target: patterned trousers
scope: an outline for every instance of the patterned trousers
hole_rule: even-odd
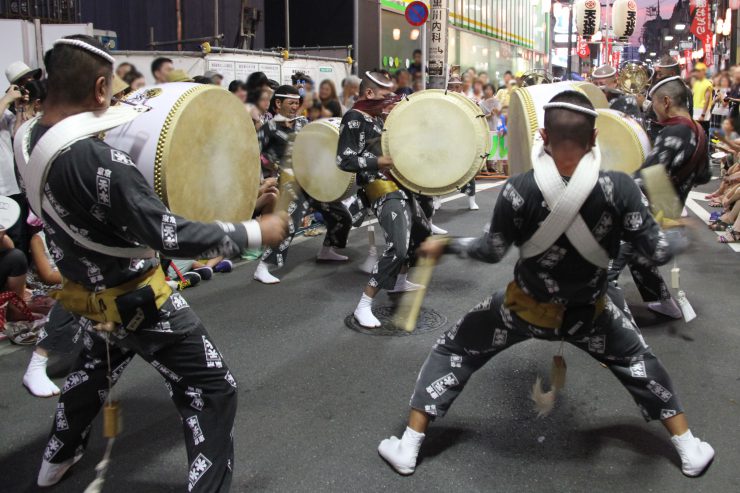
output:
[[[611,262],[608,273],[608,281],[617,287],[619,277],[624,268],[628,266],[635,283],[642,297],[643,301],[648,302],[653,302],[671,299],[670,291],[658,269],[654,264],[644,257],[635,252],[634,248],[630,243],[622,242],[620,248],[618,257]]]
[[[370,287],[390,290],[394,288],[397,276],[404,265],[411,266],[415,260],[415,252],[418,247],[431,233],[431,227],[426,215],[414,197],[409,200],[404,192],[395,192],[379,200],[374,206],[373,210],[383,231],[386,246],[384,251],[374,268],[368,283]]]
[[[179,294],[173,294],[160,311],[160,320],[153,328],[141,328],[134,333],[118,333],[111,336],[110,357],[113,384],[115,384],[134,356],[138,354],[162,374],[165,384],[182,419],[189,467],[188,492],[227,492],[230,486],[233,466],[233,438],[231,434],[237,407],[236,382],[202,323]],[[53,463],[62,462],[84,452],[88,441],[92,422],[108,396],[108,371],[105,339],[92,329],[92,323],[82,317],[79,322],[83,329],[83,349],[72,371],[67,378],[58,402],[49,441],[44,453],[44,459]]]
[[[533,327],[503,306],[504,292],[499,292],[478,305],[450,330],[438,339],[422,368],[411,401],[411,407],[435,417],[444,416],[461,392],[472,375],[498,353],[520,342],[533,338],[559,341],[552,330]],[[631,317],[609,300],[605,310],[594,321],[593,332],[586,337],[566,338],[567,342],[585,351],[598,361],[606,365],[625,387],[639,406],[645,419],[667,419],[683,411],[670,379],[662,364],[647,345]]]
[[[290,215],[289,234],[282,243],[275,248],[268,247],[264,252],[262,258],[263,262],[280,267],[284,265],[291,244],[295,236],[310,208],[320,211],[325,223],[327,231],[324,241],[324,246],[340,248],[345,248],[349,233],[352,227],[353,216],[344,204],[339,201],[328,203],[319,202],[301,191],[296,192],[293,188],[286,188],[285,193],[291,193],[292,197],[288,210]]]
[[[476,182],[474,177],[470,182],[469,182],[461,189],[461,193],[465,194],[471,197],[475,197],[476,193]]]

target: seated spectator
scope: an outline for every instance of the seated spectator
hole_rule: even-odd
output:
[[[396,72],[396,83],[397,87],[395,93],[399,95],[411,95],[414,91],[411,85],[411,75],[408,70],[401,69]]]
[[[6,234],[8,229],[17,222],[21,212],[17,203],[11,198],[0,196],[1,207],[0,208],[0,290],[4,299],[0,302],[0,306],[7,303],[7,310],[2,310],[6,318],[1,321],[0,328],[4,328],[5,320],[28,320],[24,317],[25,301],[31,299],[26,290],[26,277],[28,270],[28,261],[25,253],[15,247],[12,239]]]
[[[235,95],[242,103],[247,104],[247,98],[248,92],[247,85],[243,82],[238,80],[234,80],[229,84],[228,89],[231,93]]]
[[[247,108],[254,123],[256,130],[259,130],[271,117],[269,110],[272,93],[272,90],[266,87],[264,87],[247,94]]]
[[[173,60],[163,57],[159,57],[154,60],[151,65],[151,71],[154,78],[157,84],[162,84],[168,82],[175,82],[175,80],[170,80],[169,74],[174,70]]]
[[[340,102],[344,113],[354,105],[359,95],[360,80],[357,76],[351,75],[346,78],[342,83],[342,93],[340,96]]]
[[[204,76],[212,82],[210,83],[217,86],[221,86],[223,81],[223,77],[220,73],[213,71],[206,71],[204,75]]]
[[[146,81],[144,75],[134,69],[125,74],[122,78],[125,83],[128,84],[132,92],[146,86]]]
[[[249,75],[246,81],[246,90],[248,93],[262,89],[266,87],[270,88],[270,82],[266,75],[262,72],[254,72]]]
[[[179,282],[178,289],[183,289],[187,287],[193,287],[201,282],[201,280],[208,280],[212,279],[214,273],[230,273],[233,269],[233,263],[223,257],[216,257],[203,263],[196,260],[179,259],[169,260],[167,266],[163,260],[163,267],[166,267],[165,272],[172,281]]]
[[[315,121],[320,119],[324,117],[323,114],[324,110],[322,104],[318,101],[314,101],[313,105],[308,109],[307,117],[309,121]]]
[[[322,118],[341,118],[342,114],[342,109],[340,104],[338,100],[334,99],[322,104]]]
[[[116,75],[120,78],[125,80],[125,75],[132,71],[136,71],[136,67],[132,64],[128,62],[121,62],[116,69]]]

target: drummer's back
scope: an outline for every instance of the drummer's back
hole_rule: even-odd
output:
[[[148,185],[128,154],[111,147],[99,138],[90,137],[75,142],[58,156],[49,170],[45,187],[45,195],[57,215],[74,232],[97,243],[120,248],[130,248],[138,246],[128,228],[120,226],[111,214],[114,207],[125,208],[136,199],[139,187]],[[48,214],[44,213],[47,244],[52,258],[65,278],[79,283],[93,290],[99,290],[121,284],[138,277],[156,264],[154,259],[145,260],[113,257],[95,252],[82,246],[59,226]],[[114,203],[113,177],[122,180],[125,176],[127,185],[125,193],[132,198],[124,203]],[[31,136],[31,149],[49,128],[36,125]]]

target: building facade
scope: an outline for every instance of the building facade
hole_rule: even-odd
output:
[[[449,14],[449,66],[460,66],[461,70],[472,68],[479,72],[486,71],[494,81],[501,80],[505,71],[522,72],[547,66],[550,0],[448,0]],[[412,61],[413,50],[421,47],[420,30],[408,24],[404,17],[405,8],[412,0],[380,0],[381,13],[380,18],[381,58],[380,65],[391,72],[408,66]]]

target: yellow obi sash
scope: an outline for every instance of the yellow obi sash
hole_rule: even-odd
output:
[[[54,299],[58,300],[67,311],[100,323],[111,322],[120,324],[122,321],[115,302],[116,298],[123,295],[149,285],[153,289],[158,310],[172,294],[172,290],[166,282],[165,276],[161,268],[157,266],[140,277],[123,284],[98,292],[92,292],[80,284],[74,282],[64,278],[62,289],[50,294]]]
[[[383,196],[400,190],[398,186],[395,182],[388,180],[375,180],[367,185],[365,188],[365,192],[370,202],[373,203]]]
[[[516,282],[512,281],[507,287],[504,300],[504,306],[516,314],[519,318],[536,327],[556,330],[560,329],[563,322],[566,306],[560,304],[540,302],[530,296],[521,289]],[[606,297],[603,296],[596,302],[594,318],[602,313],[606,305]]]

